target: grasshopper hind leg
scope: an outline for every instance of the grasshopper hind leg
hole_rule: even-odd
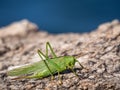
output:
[[[29,75],[31,76],[20,76],[13,78],[12,79],[12,80],[16,80],[27,79],[38,78],[42,78],[42,77],[34,75]]]
[[[48,41],[46,44],[46,56],[48,59],[48,48],[49,48],[52,54],[53,58],[56,58],[57,56],[53,50],[53,49]]]
[[[38,53],[45,65],[48,69],[51,75],[51,79],[55,79],[54,78],[53,74],[48,65],[46,61],[47,60],[44,60],[42,56],[45,56],[43,57],[48,58],[39,50],[38,49]]]

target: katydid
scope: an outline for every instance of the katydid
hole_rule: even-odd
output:
[[[11,76],[16,76],[18,77],[13,79],[20,79],[27,78],[25,79],[36,78],[43,78],[51,75],[53,79],[54,77],[53,75],[57,73],[58,73],[59,80],[61,81],[60,75],[60,71],[61,72],[67,69],[71,69],[76,76],[78,76],[74,70],[73,68],[76,62],[78,62],[81,67],[83,68],[83,67],[79,61],[74,58],[76,57],[70,56],[58,56],[60,57],[56,56],[56,55],[53,50],[49,42],[47,42],[46,45],[46,53],[45,55],[42,51],[38,50],[38,53],[40,57],[42,60],[29,65],[28,65],[14,69],[7,72],[8,75]],[[50,49],[52,56],[52,58],[49,58],[48,55],[48,48]]]

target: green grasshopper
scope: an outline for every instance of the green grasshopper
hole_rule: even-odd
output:
[[[18,77],[13,79],[22,79],[27,78],[25,79],[36,78],[43,78],[51,75],[53,80],[54,76],[53,75],[57,73],[58,73],[59,80],[61,81],[60,75],[60,71],[61,72],[67,69],[71,69],[76,76],[78,76],[74,70],[73,68],[76,62],[78,62],[80,66],[83,68],[83,67],[79,62],[80,61],[76,60],[73,56],[58,56],[60,57],[56,56],[56,55],[53,50],[49,42],[47,42],[46,45],[46,54],[45,54],[39,50],[38,49],[38,53],[40,57],[42,60],[29,65],[28,65],[21,67],[11,70],[10,69],[7,73],[8,76],[16,76]],[[49,58],[48,55],[48,48],[49,48],[52,54],[52,58]]]

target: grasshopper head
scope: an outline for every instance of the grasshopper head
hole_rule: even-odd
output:
[[[66,66],[70,66],[73,67],[75,65],[76,61],[76,59],[72,56],[66,56],[64,57],[66,65]]]
[[[66,65],[71,67],[75,67],[74,66],[77,61],[79,65],[83,68],[84,68],[79,61],[74,58],[76,57],[70,56],[66,56]]]

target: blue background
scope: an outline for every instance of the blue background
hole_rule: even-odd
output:
[[[39,26],[40,29],[45,30],[51,33],[56,33],[75,32],[88,32],[94,29],[96,29],[99,24],[106,22],[111,21],[114,19],[120,19],[120,0],[0,0],[0,27],[5,26],[11,23],[11,22],[18,21],[23,19],[27,19],[35,23]]]

